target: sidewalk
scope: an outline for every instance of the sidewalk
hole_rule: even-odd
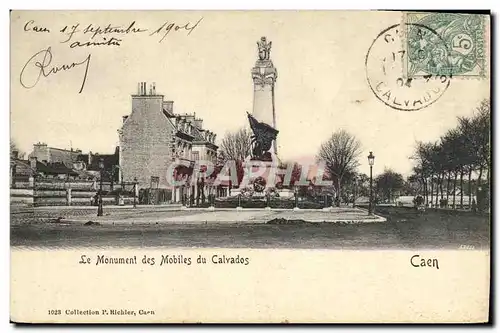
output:
[[[166,205],[136,205],[136,208],[133,207],[133,205],[104,205],[102,210],[106,211],[106,209],[113,209],[111,210],[120,209],[152,209],[150,208],[165,210],[178,210],[182,207],[181,204],[170,204]],[[44,206],[32,207],[33,211],[56,210],[97,210],[98,206],[83,206],[74,205],[70,206]]]
[[[94,216],[83,216],[62,218],[59,222],[68,223],[84,224],[90,221],[108,225],[119,224],[193,224],[260,224],[275,220],[277,224],[284,223],[298,223],[302,222],[319,223],[364,223],[385,222],[386,218],[376,215],[368,215],[367,210],[356,208],[333,208],[326,210],[317,210],[253,209],[220,209],[210,210],[206,208],[193,208],[150,211],[122,211],[100,217]]]

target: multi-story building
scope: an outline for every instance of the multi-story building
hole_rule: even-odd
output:
[[[118,130],[119,134],[120,149],[119,158],[121,176],[126,181],[137,181],[139,188],[154,188],[167,189],[171,191],[171,200],[176,202],[180,201],[186,190],[191,194],[195,191],[194,186],[190,188],[174,188],[167,173],[172,163],[194,166],[195,160],[209,160],[215,164],[216,160],[217,148],[215,144],[216,134],[203,128],[203,120],[198,118],[194,114],[175,114],[172,101],[164,100],[164,96],[156,93],[156,88],[154,83],[149,86],[149,92],[145,82],[139,82],[137,94],[132,95],[132,111],[130,115],[123,117],[122,127]]]

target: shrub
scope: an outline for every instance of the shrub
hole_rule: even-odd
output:
[[[440,199],[439,204],[440,208],[444,208],[447,207],[448,203],[448,200],[443,198],[444,199]]]
[[[424,204],[424,198],[422,196],[418,195],[419,196],[416,196],[413,200],[415,206],[418,207]]]

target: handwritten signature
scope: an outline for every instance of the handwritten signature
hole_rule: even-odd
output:
[[[48,48],[40,51],[33,55],[26,63],[20,73],[20,82],[23,87],[27,89],[30,89],[36,86],[42,76],[45,78],[63,71],[69,71],[80,66],[86,67],[83,78],[79,93],[83,91],[87,78],[91,57],[90,53],[83,61],[70,63],[57,66],[50,66],[53,58],[51,47]]]

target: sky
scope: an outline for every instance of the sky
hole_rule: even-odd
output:
[[[375,156],[374,174],[380,173],[387,167],[408,176],[412,167],[411,157],[416,141],[434,141],[455,125],[457,116],[470,116],[481,100],[489,97],[489,80],[455,78],[447,90],[435,104],[415,112],[403,112],[388,107],[375,96],[367,83],[365,61],[369,47],[380,32],[390,26],[401,22],[402,16],[397,12],[340,11],[196,12],[135,12],[46,12],[11,12],[11,137],[23,152],[30,153],[33,144],[40,141],[59,148],[78,148],[84,151],[111,153],[118,144],[118,131],[123,116],[131,113],[131,95],[136,93],[138,81],[155,82],[157,93],[165,95],[165,100],[173,100],[175,113],[194,112],[204,120],[204,126],[216,133],[219,141],[227,131],[233,131],[247,125],[246,111],[252,111],[253,85],[250,72],[257,58],[257,42],[262,35],[272,42],[271,58],[278,71],[275,93],[279,158],[286,161],[314,159],[320,145],[339,129],[344,129],[358,138],[362,145],[359,172],[369,173],[369,167],[366,157],[371,150]],[[38,52],[50,48],[53,57],[51,66],[83,62],[72,69],[41,77],[33,88],[27,89],[21,85],[32,86],[39,71],[29,59]],[[134,27],[148,31],[132,34],[99,34],[91,40],[91,33],[82,33],[89,24],[103,28],[109,24],[126,28],[135,21]],[[71,43],[108,42],[112,37],[119,39],[119,45],[81,47]],[[164,37],[166,27],[173,23],[184,28],[189,21],[187,28],[173,29]],[[85,74],[86,59],[90,59],[83,91],[79,93]],[[71,26],[76,25],[78,30],[67,43]],[[51,30],[36,32],[34,26]]]

